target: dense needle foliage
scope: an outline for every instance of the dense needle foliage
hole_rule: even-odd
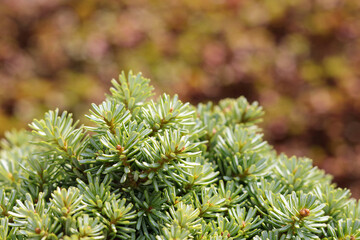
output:
[[[350,197],[350,191],[331,185],[331,177],[312,165],[311,159],[278,155],[262,137],[261,129],[257,125],[264,113],[256,102],[251,104],[244,98],[221,100],[218,105],[211,103],[194,106],[182,103],[177,96],[162,95],[156,100],[148,100],[153,94],[149,79],[131,73],[127,76],[123,73],[115,80],[105,101],[99,105],[93,104],[88,117],[94,123],[90,126],[83,126],[74,121],[71,114],[57,110],[47,112],[43,120],[35,120],[30,125],[32,132],[22,131],[8,133],[1,143],[0,176],[1,185],[0,196],[1,219],[0,239],[152,239],[156,240],[175,239],[321,239],[360,239],[360,207],[358,202]]]

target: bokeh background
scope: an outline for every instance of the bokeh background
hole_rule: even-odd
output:
[[[73,112],[75,116],[81,118],[88,111],[90,102],[100,103],[110,85],[110,79],[115,78],[121,70],[141,71],[145,76],[151,78],[158,92],[178,93],[183,101],[195,103],[243,95],[251,101],[258,100],[267,112],[263,124],[266,139],[279,151],[312,158],[318,166],[333,174],[339,186],[351,188],[355,197],[360,197],[360,5],[360,1],[328,0],[207,0],[170,0],[166,1],[128,0],[0,0],[0,136],[8,129],[25,127],[34,117],[41,118],[46,110],[58,107]]]

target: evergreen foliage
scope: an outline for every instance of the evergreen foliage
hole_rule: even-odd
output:
[[[261,129],[257,125],[264,113],[257,103],[249,104],[245,98],[221,100],[217,106],[211,103],[194,106],[182,103],[177,96],[162,95],[158,100],[148,100],[153,93],[148,79],[130,72],[127,77],[123,72],[118,81],[112,80],[113,87],[103,104],[93,104],[88,117],[94,124],[90,126],[80,126],[68,112],[48,111],[43,120],[35,120],[29,125],[34,131],[15,131],[8,133],[1,143],[0,168],[0,239],[62,239],[67,240],[84,239],[148,239],[152,240],[189,239],[201,240],[240,239],[360,239],[360,209],[358,201],[350,198],[350,191],[331,185],[331,177],[313,166],[310,159],[278,155],[262,137]]]

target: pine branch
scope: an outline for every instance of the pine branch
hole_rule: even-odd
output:
[[[294,157],[288,158],[283,154],[278,158],[278,162],[273,166],[275,166],[274,170],[275,178],[282,182],[283,185],[286,185],[289,191],[298,191],[300,190],[305,191],[309,191],[313,189],[316,185],[320,183],[326,185],[330,185],[331,178],[329,175],[325,175],[324,171],[320,170],[316,167],[312,167],[312,160],[305,158],[298,158]]]
[[[112,99],[120,103],[123,103],[128,110],[134,115],[132,116],[137,116],[141,106],[143,106],[145,100],[153,95],[153,87],[149,84],[150,80],[145,78],[141,76],[141,73],[135,75],[130,71],[126,77],[124,71],[120,75],[118,81],[114,79],[110,82],[114,85],[109,91],[113,94],[106,97],[109,99]]]
[[[125,109],[125,105],[121,103],[119,104],[114,101],[107,100],[98,106],[96,104],[92,104],[92,110],[90,110],[91,115],[86,115],[90,120],[97,124],[98,127],[88,127],[88,129],[95,132],[102,133],[106,132],[107,130],[111,133],[115,135],[116,133],[116,128],[126,124],[130,121],[131,115],[129,111]]]
[[[50,111],[45,114],[45,118],[41,120],[34,120],[32,124],[28,125],[35,131],[33,131],[42,141],[36,142],[45,147],[49,151],[56,153],[63,157],[63,164],[69,164],[71,169],[75,176],[82,178],[83,166],[79,165],[80,154],[84,146],[86,139],[86,135],[83,127],[77,128],[78,122],[73,123],[72,114],[68,114],[65,110],[60,117],[58,108],[54,111]]]

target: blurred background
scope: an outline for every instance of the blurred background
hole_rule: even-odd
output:
[[[259,101],[267,113],[262,125],[267,140],[278,150],[290,155],[307,156],[314,159],[315,164],[334,175],[339,186],[351,188],[355,197],[360,197],[360,1],[326,0],[217,0],[170,0],[166,1],[128,0],[119,1],[111,0],[1,0],[0,5],[0,137],[6,130],[25,127],[34,118],[42,118],[45,111],[58,107],[74,113],[75,117],[80,118],[88,111],[90,102],[100,103],[108,90],[111,78],[116,78],[121,70],[139,72],[151,79],[158,92],[178,93],[183,101],[195,103],[243,95],[251,101]]]

